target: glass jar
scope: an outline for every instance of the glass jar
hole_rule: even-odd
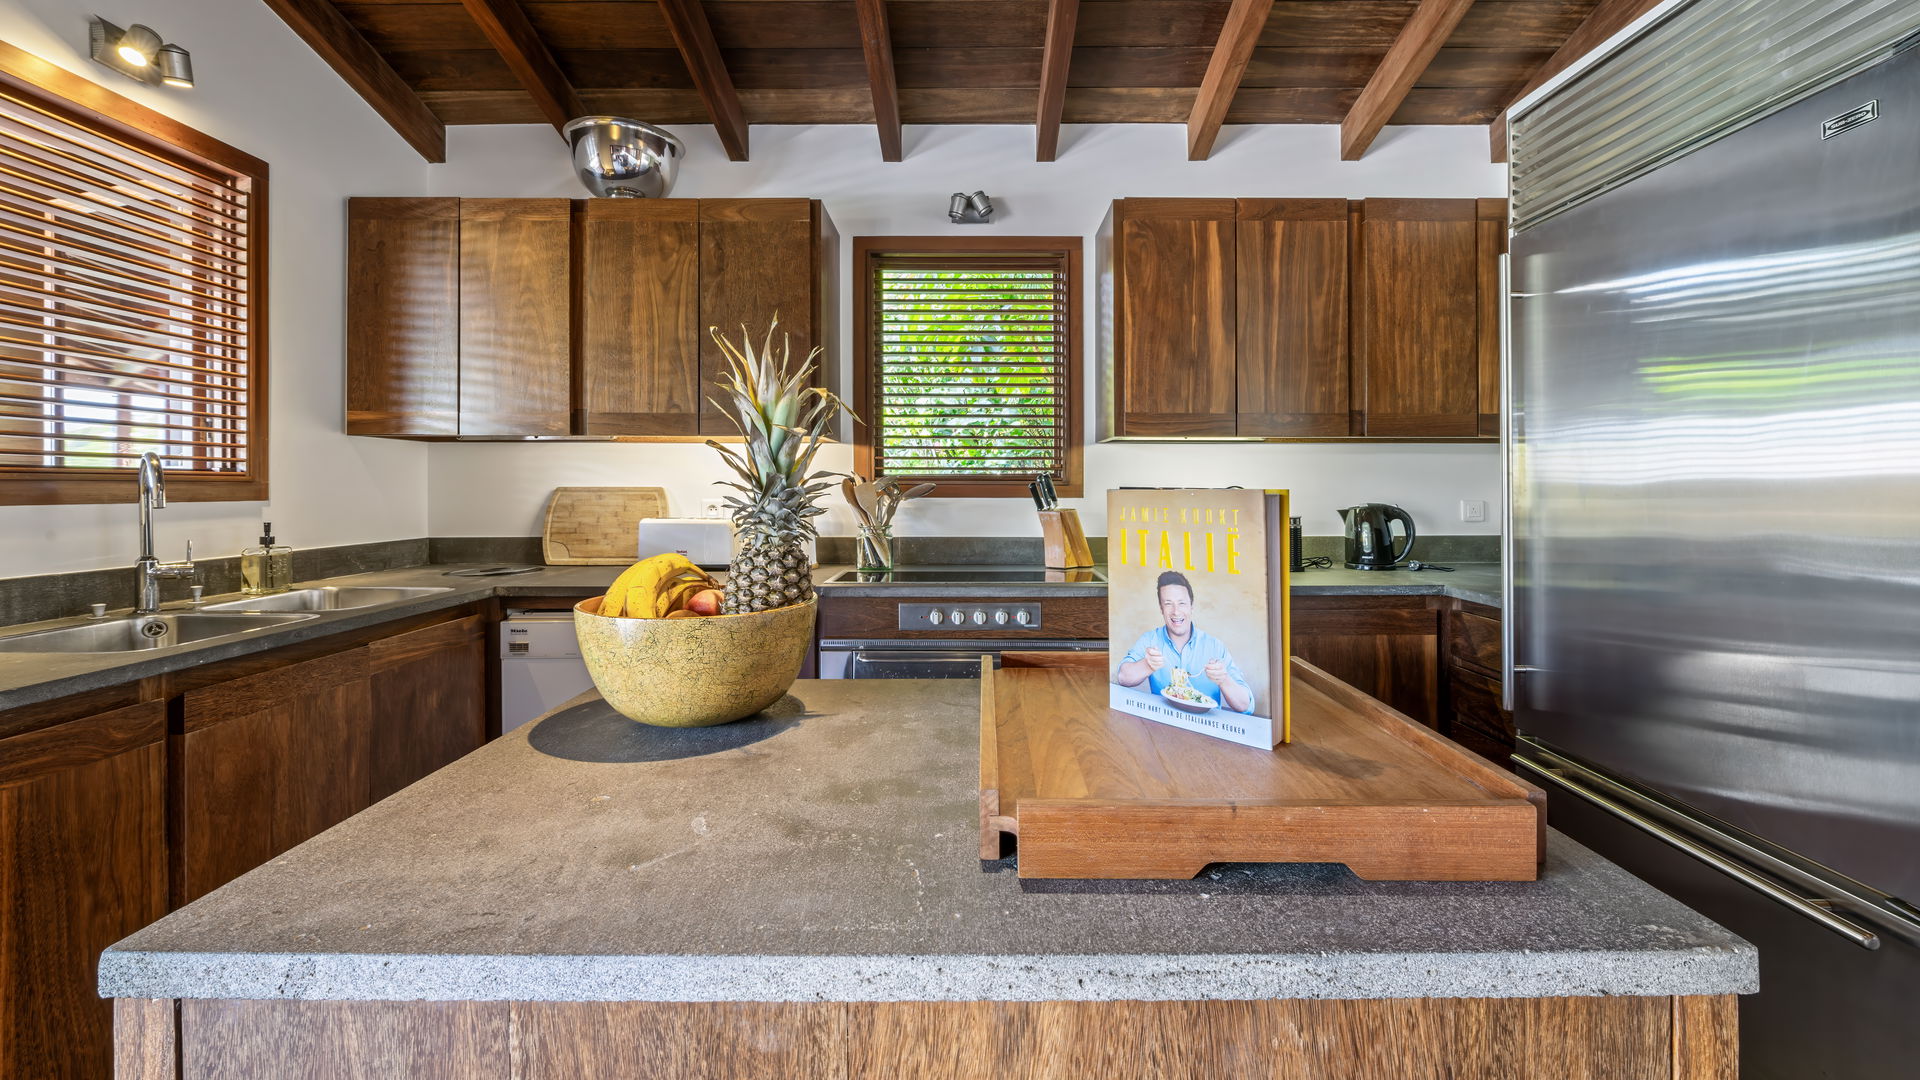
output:
[[[856,570],[861,571],[890,571],[893,565],[892,535],[888,526],[862,524],[857,527],[857,537]]]

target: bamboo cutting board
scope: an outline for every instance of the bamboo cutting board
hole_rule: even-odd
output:
[[[1544,793],[1297,657],[1292,661],[1294,742],[1267,752],[1126,715],[1107,707],[1108,656],[1088,653],[1006,653],[1001,670],[983,663],[980,769],[981,858],[996,859],[1016,847],[1019,877],[1188,879],[1215,862],[1336,862],[1367,880],[1535,880],[1544,847]]]
[[[550,565],[629,565],[636,560],[638,522],[644,518],[667,517],[667,501],[663,487],[562,487],[555,490],[548,507],[543,530],[543,560]]]

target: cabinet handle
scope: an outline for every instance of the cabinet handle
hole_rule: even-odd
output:
[[[1517,639],[1514,576],[1514,509],[1516,486],[1513,470],[1514,403],[1516,399],[1512,372],[1510,254],[1504,252],[1499,258],[1499,284],[1502,299],[1499,320],[1500,438],[1502,473],[1506,489],[1503,493],[1500,536],[1502,618],[1501,623],[1501,708],[1510,713],[1514,711],[1516,697],[1515,684],[1517,669],[1514,653]]]

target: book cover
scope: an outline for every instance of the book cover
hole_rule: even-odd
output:
[[[1133,489],[1108,492],[1109,639],[1111,644],[1110,707],[1135,716],[1266,750],[1288,740],[1290,715],[1287,492],[1233,489]]]

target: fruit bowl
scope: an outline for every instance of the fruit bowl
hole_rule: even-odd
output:
[[[816,600],[762,612],[692,618],[615,618],[598,615],[602,597],[592,597],[574,606],[574,618],[580,651],[596,687],[612,709],[637,722],[664,727],[714,726],[754,715],[776,702],[798,677],[813,639]]]

